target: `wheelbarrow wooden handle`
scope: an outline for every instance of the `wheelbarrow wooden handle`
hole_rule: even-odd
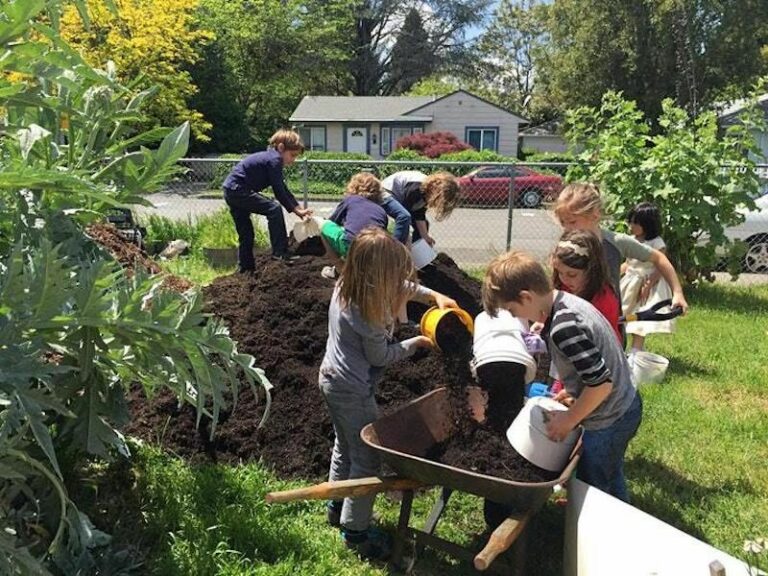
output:
[[[382,479],[378,477],[368,477],[356,479],[330,482],[326,482],[312,486],[290,490],[267,493],[265,497],[266,503],[282,503],[299,500],[328,499],[341,499],[347,497],[363,496],[391,490],[410,490],[424,486],[423,482],[407,478],[392,478]]]
[[[497,557],[511,546],[527,525],[529,515],[526,514],[520,517],[512,517],[508,518],[493,531],[486,546],[474,557],[474,567],[479,571],[485,571]]]

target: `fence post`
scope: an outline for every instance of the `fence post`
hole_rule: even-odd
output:
[[[307,210],[308,204],[308,159],[304,157],[302,166],[303,196],[303,208]]]
[[[513,215],[514,199],[514,174],[508,165],[507,169],[509,170],[508,201],[507,230],[506,243],[506,251],[509,251],[511,247]]]

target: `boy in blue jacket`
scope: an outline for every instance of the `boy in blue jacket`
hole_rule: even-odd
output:
[[[248,155],[236,165],[223,183],[224,197],[235,224],[239,239],[238,258],[238,272],[252,272],[256,268],[253,253],[254,230],[250,214],[266,215],[273,259],[287,263],[294,259],[288,252],[288,240],[282,207],[303,219],[311,215],[312,210],[301,208],[284,181],[283,168],[292,164],[304,149],[303,144],[298,133],[288,130],[279,130],[270,138],[268,150]],[[271,186],[277,201],[265,197],[259,192]]]

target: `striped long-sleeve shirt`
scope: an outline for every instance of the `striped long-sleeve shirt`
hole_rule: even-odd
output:
[[[613,386],[609,395],[582,423],[587,430],[595,430],[605,428],[620,418],[629,407],[636,393],[631,380],[631,372],[623,351],[610,324],[590,303],[574,295],[558,291],[554,300],[552,310],[542,333],[548,342],[550,354],[567,392],[576,399],[586,387],[600,385],[610,380]]]

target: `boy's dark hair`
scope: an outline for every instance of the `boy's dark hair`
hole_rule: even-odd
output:
[[[628,223],[634,223],[640,225],[643,229],[645,236],[645,240],[651,240],[657,237],[661,234],[661,219],[659,209],[653,204],[649,202],[641,202],[629,211],[627,218]]]
[[[589,301],[602,290],[605,285],[611,283],[606,260],[603,250],[601,240],[591,231],[578,230],[564,231],[552,255],[563,264],[573,269],[585,271],[586,281],[583,292],[577,295],[583,299]],[[562,283],[558,271],[554,268],[552,280],[555,288],[562,289]]]

